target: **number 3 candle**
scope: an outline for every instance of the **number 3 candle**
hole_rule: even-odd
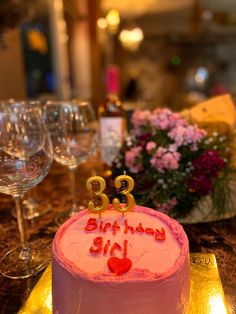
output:
[[[93,176],[88,179],[86,184],[88,191],[93,191],[95,196],[96,196],[100,197],[101,203],[101,205],[97,206],[95,204],[91,199],[88,204],[88,208],[91,212],[96,213],[98,213],[100,218],[101,218],[101,213],[107,209],[109,204],[109,199],[105,193],[102,192],[105,190],[106,184],[105,180],[102,177],[98,176]],[[99,185],[99,189],[96,191],[93,189],[93,185],[96,181]]]
[[[101,213],[106,210],[108,209],[109,203],[109,199],[107,195],[104,192],[106,186],[106,182],[105,181],[102,177],[98,176],[93,176],[88,179],[86,184],[88,191],[92,191],[94,195],[94,197],[99,197],[100,199],[100,205],[96,205],[94,201],[90,200],[88,204],[88,208],[91,212],[96,213],[98,213],[100,218],[101,218]],[[119,199],[115,198],[114,200],[113,198],[112,204],[115,210],[122,212],[122,217],[126,211],[131,210],[134,205],[135,205],[135,201],[133,196],[130,192],[133,190],[134,186],[134,180],[124,172],[124,175],[121,175],[115,178],[114,184],[116,188],[120,189],[122,187],[122,183],[124,180],[127,184],[126,188],[123,189],[120,193],[126,196],[127,202],[125,205],[121,205]],[[95,182],[99,184],[99,188],[95,190],[94,186]]]
[[[132,194],[130,194],[134,187],[134,180],[124,172],[124,175],[121,175],[115,178],[114,184],[116,188],[121,188],[122,184],[122,181],[126,181],[127,182],[127,186],[123,191],[122,189],[121,194],[125,195],[127,199],[127,204],[123,206],[120,205],[120,201],[117,198],[113,199],[112,203],[114,208],[119,211],[122,212],[122,216],[124,216],[124,213],[132,208],[135,204],[135,200]]]

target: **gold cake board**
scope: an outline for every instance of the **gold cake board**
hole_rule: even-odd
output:
[[[192,253],[190,256],[191,274],[191,298],[189,314],[228,314],[227,306],[225,300],[224,293],[218,271],[215,255],[213,254]],[[35,286],[22,309],[17,314],[52,314],[51,285],[51,264],[45,271]]]

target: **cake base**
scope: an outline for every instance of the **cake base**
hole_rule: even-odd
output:
[[[222,286],[220,279],[216,261],[214,254],[192,253],[194,254],[190,254],[191,282],[191,299],[188,314],[207,314],[216,313],[227,314],[227,307]],[[45,271],[40,279],[32,291],[25,304],[19,312],[18,314],[28,314],[37,313],[52,314],[52,301],[51,290],[52,282],[51,278],[52,274],[51,264]],[[218,302],[212,302],[212,300],[216,300]]]

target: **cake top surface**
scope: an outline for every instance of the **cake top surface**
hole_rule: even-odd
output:
[[[110,281],[145,280],[152,280],[158,278],[165,278],[174,272],[183,262],[184,258],[188,252],[188,239],[182,228],[177,222],[166,215],[141,206],[135,205],[133,211],[125,213],[124,217],[110,205],[108,210],[102,213],[101,220],[97,214],[91,213],[87,210],[82,211],[71,218],[60,227],[55,237],[53,244],[53,248],[54,258],[65,268],[76,276],[77,275],[96,280]]]

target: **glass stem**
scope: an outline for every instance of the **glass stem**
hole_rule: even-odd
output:
[[[26,214],[25,212],[26,216],[24,217],[33,217],[31,218],[35,217],[35,202],[32,196],[31,197],[32,193],[33,192],[28,192],[27,198],[26,199],[23,203],[27,209]]]
[[[72,202],[72,206],[70,210],[70,216],[72,216],[77,212],[77,208],[76,191],[76,169],[70,169],[70,176],[71,190]]]
[[[22,250],[21,248],[20,258],[23,260],[29,260],[31,255],[31,251],[27,241],[26,232],[25,221],[23,215],[22,201],[20,196],[15,196],[17,197],[14,197],[16,207],[17,219],[18,226],[20,237],[21,244]]]

